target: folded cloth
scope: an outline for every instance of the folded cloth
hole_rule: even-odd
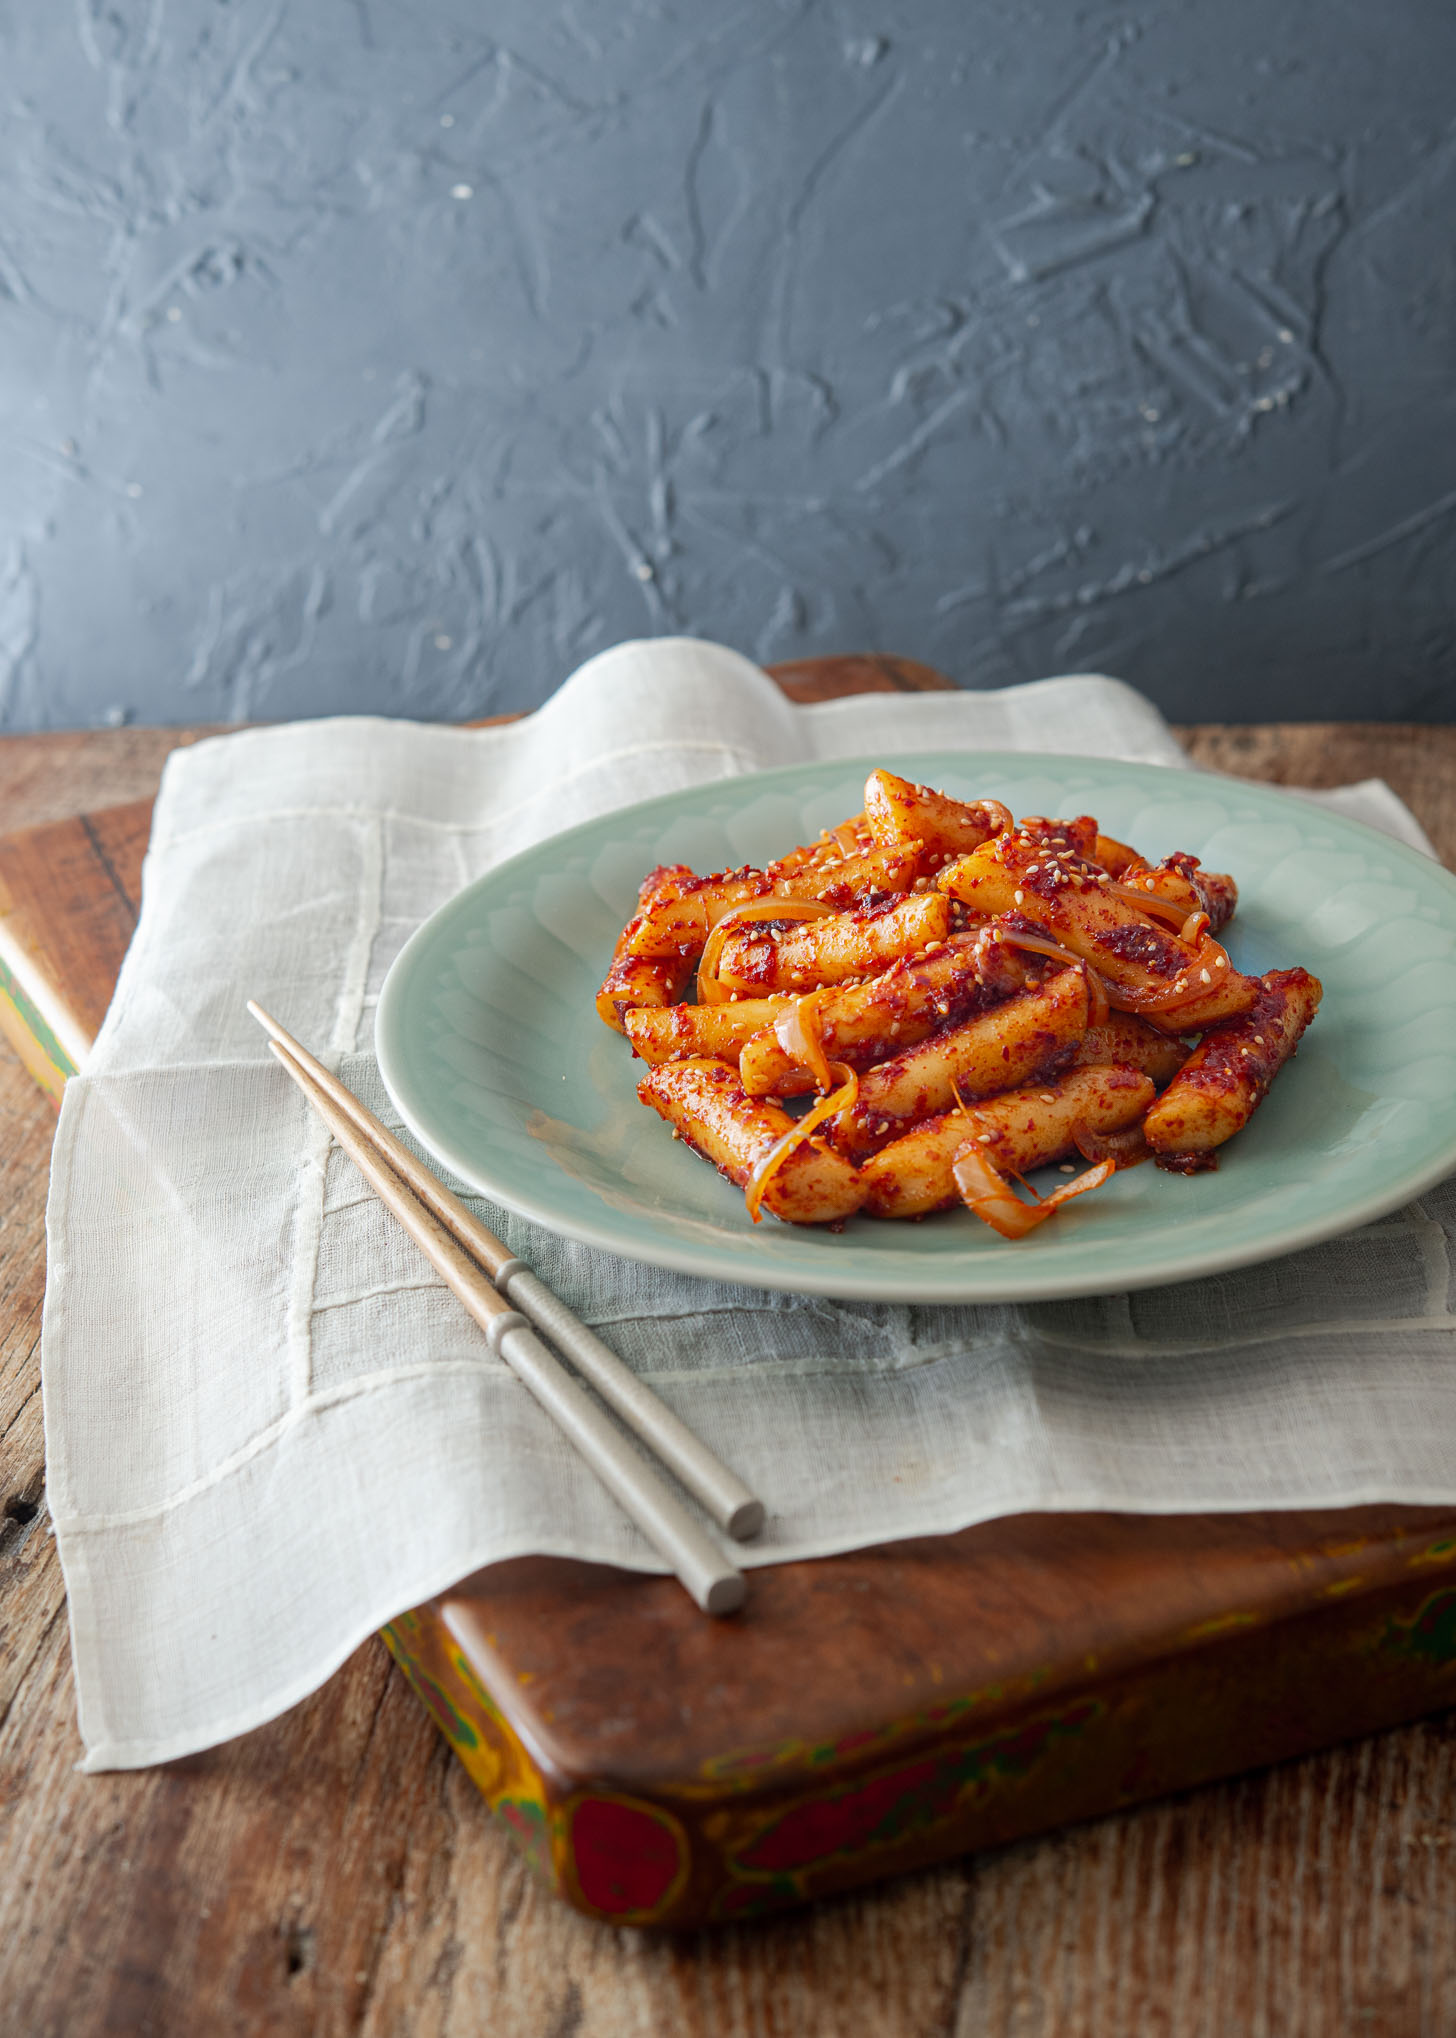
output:
[[[383,973],[412,929],[459,886],[554,830],[648,795],[783,762],[910,749],[1052,748],[1189,768],[1155,709],[1124,685],[1097,677],[1059,679],[993,693],[865,696],[799,709],[736,653],[690,640],[657,640],[596,657],[529,721],[477,732],[355,718],[242,732],[174,754],[160,790],[138,931],[90,1064],[66,1089],[53,1165],[43,1367],[51,1500],[67,1584],[86,1767],[138,1767],[208,1745],[262,1723],[313,1690],[375,1626],[492,1560],[542,1551],[654,1570],[661,1564],[398,1232],[272,1060],[242,1001],[257,995],[393,1124],[368,1050]],[[1032,1509],[1183,1510],[1456,1499],[1456,1324],[1449,1279],[1456,1196],[1450,1183],[1394,1218],[1274,1264],[1140,1295],[1019,1307],[925,1308],[830,1302],[714,1284],[624,1261],[545,1233],[482,1201],[484,1219],[770,1500],[773,1515],[748,1564],[810,1556]],[[1420,830],[1386,787],[1338,794],[1340,805],[1421,845]]]

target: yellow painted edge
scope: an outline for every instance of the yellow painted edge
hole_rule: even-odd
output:
[[[27,1015],[4,985],[0,983],[0,1032],[15,1050],[22,1064],[43,1092],[58,1106],[67,1080],[76,1071],[50,1052],[38,1037]]]
[[[1235,1611],[1209,1619],[1184,1631],[1181,1639],[1187,1641],[1195,1641],[1230,1630],[1260,1624],[1261,1616],[1254,1612]]]
[[[23,1025],[52,1064],[70,1074],[81,1070],[93,1043],[42,968],[33,951],[21,940],[10,918],[0,916],[0,989],[10,1003],[17,1022]]]

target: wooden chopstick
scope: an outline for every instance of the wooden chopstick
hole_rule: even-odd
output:
[[[651,1468],[638,1456],[583,1387],[565,1370],[469,1255],[278,1041],[269,1046],[374,1190],[482,1329],[496,1354],[505,1360],[668,1563],[699,1606],[715,1616],[737,1610],[746,1595],[746,1580]]]
[[[686,1425],[482,1223],[344,1085],[256,1001],[249,1001],[247,1009],[400,1177],[441,1224],[489,1274],[498,1291],[534,1322],[727,1533],[740,1541],[759,1533],[765,1517],[764,1504]]]
[[[546,1410],[662,1556],[700,1607],[713,1615],[729,1614],[743,1603],[747,1581],[648,1464],[639,1457],[584,1388],[566,1371],[479,1267],[279,1042],[270,1042],[271,1049],[369,1183],[482,1329],[492,1347]]]

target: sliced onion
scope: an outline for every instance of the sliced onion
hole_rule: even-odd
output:
[[[819,1006],[826,993],[822,989],[793,1000],[773,1021],[773,1030],[780,1046],[799,1065],[808,1069],[822,1093],[833,1089],[834,1077],[824,1048],[819,1021]]]
[[[998,835],[1010,831],[1014,825],[1013,817],[1011,811],[999,801],[988,798],[969,803],[979,809],[993,825],[994,834]]]
[[[1020,932],[1005,928],[998,922],[993,922],[991,928],[993,937],[1015,947],[1047,956],[1061,962],[1067,967],[1086,968],[1084,961],[1070,950],[1054,941],[1051,937]]]
[[[858,1094],[858,1076],[843,1063],[833,1063],[828,1065],[840,1079],[840,1086],[822,1098],[801,1118],[755,1163],[745,1187],[745,1206],[752,1222],[760,1222],[762,1199],[772,1177],[798,1147],[826,1120],[853,1108]]]
[[[1187,915],[1186,907],[1164,898],[1152,890],[1144,890],[1120,882],[1110,882],[1101,888],[1107,895],[1118,898],[1132,905],[1147,916],[1161,921],[1172,928],[1183,923]]]
[[[1032,1188],[1034,1203],[1027,1204],[1014,1194],[1005,1178],[980,1146],[972,1144],[962,1148],[953,1161],[953,1173],[964,1203],[979,1217],[1006,1239],[1018,1239],[1041,1223],[1066,1201],[1104,1183],[1115,1170],[1115,1162],[1107,1158],[1044,1199]]]
[[[1083,973],[1087,982],[1089,998],[1089,1026],[1104,1023],[1109,1005],[1118,1009],[1118,988],[1083,958],[1049,938],[1006,929],[998,922],[992,925],[993,938],[1003,941],[1008,945],[1046,956]]]
[[[1111,883],[1102,888],[1109,894],[1131,904],[1147,916],[1161,922],[1176,931],[1178,939],[1186,944],[1196,944],[1210,928],[1211,922],[1204,895],[1193,881],[1185,878],[1188,890],[1199,903],[1190,912],[1185,906],[1150,889],[1145,891],[1134,885]]]
[[[1168,1013],[1204,995],[1216,986],[1211,982],[1206,986],[1200,981],[1187,981],[1196,972],[1207,970],[1211,979],[1230,970],[1230,961],[1226,951],[1205,932],[1200,938],[1193,955],[1180,971],[1178,979],[1165,990],[1152,992],[1115,987],[1114,1005],[1120,996],[1127,1000],[1125,1008],[1141,1013]]]
[[[837,909],[819,900],[793,899],[771,894],[754,899],[734,908],[717,922],[708,937],[699,965],[696,1002],[706,1005],[726,1002],[734,989],[754,989],[759,987],[738,982],[725,983],[717,973],[722,948],[728,934],[740,925],[765,920],[800,922],[832,915]]]
[[[1072,1134],[1075,1145],[1086,1160],[1095,1163],[1110,1161],[1118,1171],[1140,1164],[1154,1156],[1147,1142],[1141,1121],[1110,1133],[1099,1133],[1082,1126],[1075,1127]]]
[[[843,855],[846,859],[860,854],[860,846],[854,826],[851,822],[847,821],[836,826],[830,832],[839,845]]]
[[[1211,977],[1230,968],[1228,953],[1205,932],[1201,932],[1193,956],[1184,964],[1173,984],[1163,989],[1151,990],[1119,984],[1068,949],[1049,939],[1003,928],[998,922],[996,937],[1013,946],[1052,957],[1066,966],[1080,968],[1088,975],[1089,991],[1095,986],[1112,1009],[1140,1014],[1170,1012],[1204,994],[1211,986],[1187,980],[1192,973],[1207,968]]]

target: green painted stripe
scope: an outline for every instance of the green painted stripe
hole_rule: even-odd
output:
[[[76,1067],[48,1024],[11,971],[0,959],[0,993],[4,994],[32,1039],[63,1080],[77,1073]]]

